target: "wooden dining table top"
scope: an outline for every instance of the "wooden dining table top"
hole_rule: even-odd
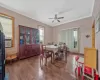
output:
[[[46,45],[46,48],[57,49],[58,49],[58,46],[50,45]]]
[[[54,52],[54,53],[58,50],[58,46],[50,45],[46,45],[43,47],[47,49],[45,50],[50,50]]]

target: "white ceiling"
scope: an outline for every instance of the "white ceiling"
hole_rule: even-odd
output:
[[[95,0],[0,0],[0,6],[7,8],[16,12],[24,15],[31,18],[41,22],[47,24],[51,26],[54,26],[62,24],[76,20],[88,17],[90,17],[92,14],[94,3]],[[49,18],[54,17],[55,14],[58,14],[58,16],[64,16],[64,17],[63,21],[62,19],[60,23],[58,22],[56,22],[52,23],[52,20],[48,19]]]

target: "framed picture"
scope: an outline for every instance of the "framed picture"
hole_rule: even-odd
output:
[[[7,48],[11,48],[12,46],[12,40],[10,39],[5,39],[5,47]]]

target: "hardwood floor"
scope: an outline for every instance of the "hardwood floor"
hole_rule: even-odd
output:
[[[47,66],[43,66],[41,70],[40,65],[39,57],[38,56],[29,58],[27,59],[22,60],[15,62],[11,64],[7,64],[6,67],[6,73],[10,74],[9,75],[9,80],[75,80],[72,75],[74,75],[75,62],[74,55],[69,55],[67,59],[67,63],[64,61],[55,61],[52,65],[50,61],[49,61]]]

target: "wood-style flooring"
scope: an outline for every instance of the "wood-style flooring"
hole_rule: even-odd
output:
[[[69,55],[67,59],[67,62],[63,61],[64,60],[58,61],[54,61],[53,65],[49,60],[47,66],[44,65],[41,70],[40,65],[40,63],[39,56],[32,57],[27,59],[21,60],[18,61],[11,64],[7,64],[6,67],[6,73],[10,74],[9,75],[9,80],[75,80],[74,77],[75,61],[75,55]]]

